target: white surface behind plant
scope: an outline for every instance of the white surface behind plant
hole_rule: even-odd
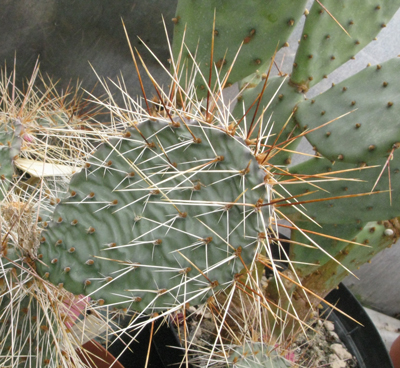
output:
[[[387,349],[389,351],[392,344],[395,339],[399,336],[400,332],[400,320],[390,317],[384,314],[380,313],[368,308],[364,308],[378,330]]]

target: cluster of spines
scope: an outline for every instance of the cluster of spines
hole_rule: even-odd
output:
[[[19,153],[21,148],[21,140],[22,124],[18,119],[13,121],[0,122],[0,195],[0,200],[4,198],[12,181],[14,172],[14,160]]]
[[[289,361],[283,357],[280,356],[276,350],[271,349],[271,346],[258,342],[251,342],[245,341],[242,346],[233,346],[228,360],[232,367],[241,367],[246,368],[261,367],[270,368],[286,368],[292,364]]]

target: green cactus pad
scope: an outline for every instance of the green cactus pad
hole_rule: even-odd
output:
[[[399,3],[391,0],[385,0],[377,2],[373,0],[325,0],[322,5],[332,14],[336,21],[315,1],[306,20],[299,48],[296,55],[291,81],[301,89],[306,90],[317,83],[323,78],[357,54],[363,48],[372,41],[376,36],[387,24],[399,7]],[[341,28],[339,24],[346,30],[348,34]]]
[[[259,207],[265,195],[264,173],[245,144],[214,127],[187,120],[178,127],[163,123],[147,121],[126,131],[124,138],[105,143],[98,149],[84,170],[73,177],[70,186],[70,197],[61,201],[54,213],[53,220],[45,230],[38,253],[38,258],[48,266],[37,263],[38,272],[55,284],[62,283],[66,289],[76,294],[86,294],[102,303],[142,310],[147,310],[154,307],[163,309],[187,301],[194,303],[205,300],[215,286],[229,283],[243,267],[239,254],[248,265],[252,261],[258,244],[257,239],[260,232],[265,233],[269,218],[268,207]]]
[[[400,161],[396,156],[390,163],[390,182],[387,167],[383,170],[386,160],[375,162],[378,166],[361,168],[356,165],[338,162],[332,164],[329,160],[322,158],[314,158],[289,169],[292,175],[300,174],[298,182],[291,179],[290,183],[281,182],[287,191],[280,190],[276,184],[275,188],[283,197],[303,195],[297,198],[297,201],[316,201],[300,205],[286,205],[284,201],[276,204],[278,209],[296,221],[300,216],[299,209],[306,215],[322,224],[359,224],[371,221],[377,221],[395,217],[400,215],[399,205],[400,201]],[[364,193],[368,195],[354,197],[334,198]],[[381,176],[374,190],[375,194],[371,192],[380,174]],[[392,203],[390,203],[389,189],[391,187]],[[339,172],[343,170],[351,170],[346,172]],[[294,204],[295,200],[288,201]],[[316,191],[315,193],[307,194],[307,193]]]
[[[276,50],[283,46],[297,23],[305,8],[306,0],[288,0],[284,2],[277,0],[228,1],[222,2],[218,0],[206,0],[199,2],[180,0],[177,7],[174,32],[173,53],[175,60],[181,51],[183,37],[186,46],[200,67],[201,73],[205,79],[198,74],[194,83],[199,96],[206,96],[210,67],[210,57],[212,46],[212,34],[215,9],[214,55],[213,61],[220,72],[220,78],[224,77],[233,63],[235,66],[230,73],[227,84],[231,84],[254,72],[264,64],[269,63]],[[183,61],[189,63],[189,72],[192,65],[192,60],[185,46],[183,46]],[[234,60],[241,45],[243,45],[235,62]],[[211,87],[215,84],[215,78],[214,74]]]
[[[237,346],[233,349],[229,358],[230,367],[235,368],[251,368],[255,367],[274,368],[286,368],[292,366],[292,365],[289,361],[278,354],[272,347],[260,342],[245,342],[243,346]]]
[[[355,270],[365,263],[369,261],[379,252],[391,246],[395,235],[395,231],[390,221],[374,222],[376,221],[367,223],[355,238],[356,242],[367,245],[364,247],[353,244],[349,244],[341,253],[342,255],[341,264],[347,267],[351,270]]]
[[[13,161],[14,157],[19,154],[20,149],[21,145],[21,141],[20,134],[22,130],[22,125],[18,119],[14,124],[10,123],[5,123],[1,124],[0,129],[0,201],[4,198],[6,194],[14,172],[14,168]]]
[[[290,245],[290,259],[296,272],[299,277],[304,277],[325,264],[338,254],[349,244],[349,240],[353,240],[360,232],[363,226],[359,224],[323,224],[319,226],[304,218],[304,221],[297,221],[296,224],[301,230],[292,230],[291,235],[291,240],[295,242]],[[319,233],[320,235],[314,234]]]
[[[353,271],[357,270],[360,266],[369,261],[379,252],[391,246],[397,239],[398,223],[395,224],[396,221],[385,221],[381,222],[370,222],[365,225],[353,240],[366,246],[351,243],[347,244],[344,248],[340,250],[335,257],[335,260],[330,260],[306,277],[303,281],[303,286],[321,294],[318,295],[325,295],[342,281],[349,274],[348,270]]]
[[[267,160],[269,164],[278,165],[289,165],[291,157],[300,140],[296,139],[291,142],[289,140],[297,136],[301,131],[297,128],[291,115],[297,104],[303,100],[303,96],[290,87],[284,77],[276,77],[269,78],[256,114],[256,111],[258,102],[256,101],[265,86],[263,81],[257,87],[245,89],[239,98],[239,102],[235,107],[233,111],[233,115],[238,121],[242,120],[239,125],[247,134],[250,129],[253,121],[251,139],[256,139],[260,136],[259,141],[267,147],[263,150],[264,153],[268,152]],[[246,128],[243,129],[245,123],[241,117],[246,113]],[[262,121],[256,123],[262,114],[263,116]],[[269,147],[273,145],[277,148],[270,150]],[[263,110],[268,106],[265,112]],[[264,138],[269,135],[268,139]]]
[[[306,135],[307,138],[317,151],[330,160],[354,163],[363,163],[371,164],[389,155],[392,149],[400,146],[400,85],[395,78],[400,72],[400,58],[395,58],[377,66],[371,66],[328,90],[313,100],[309,100],[299,105],[296,116],[302,130],[317,129]],[[320,128],[320,126],[347,113],[347,115]],[[394,152],[395,157],[398,152]]]
[[[291,237],[292,240],[301,244],[292,244],[290,250],[290,258],[297,273],[300,277],[304,277],[311,273],[323,267],[327,262],[332,263],[331,267],[334,267],[335,262],[332,258],[339,260],[342,265],[353,271],[357,269],[363,264],[367,262],[380,251],[391,245],[395,237],[395,232],[393,229],[393,224],[389,221],[375,221],[364,224],[324,224],[320,227],[309,221],[301,221],[296,224],[303,232],[297,230],[292,232]],[[330,257],[315,246],[315,243],[332,256]],[[314,266],[300,264],[302,263],[313,263]],[[311,231],[322,234],[317,235],[309,231]],[[332,237],[343,239],[344,240],[333,239]],[[306,246],[316,247],[313,249]]]

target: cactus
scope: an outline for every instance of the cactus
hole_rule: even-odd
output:
[[[0,134],[0,201],[5,197],[12,180],[14,172],[14,166],[13,162],[15,157],[19,154],[21,146],[21,139],[22,126],[20,120],[15,120],[14,124],[9,121],[3,125]]]
[[[89,122],[87,114],[81,114],[77,94],[67,102],[68,91],[62,96],[57,95],[53,84],[43,93],[32,84],[38,71],[34,70],[32,79],[26,92],[19,91],[15,86],[11,86],[12,76],[0,80],[0,89],[2,104],[0,112],[0,158],[1,162],[0,215],[0,367],[41,367],[48,366],[79,367],[83,366],[75,350],[79,345],[79,340],[86,335],[86,328],[78,332],[69,330],[70,307],[65,304],[64,300],[73,300],[73,295],[41,279],[35,271],[35,263],[40,234],[46,221],[52,213],[59,197],[64,196],[72,173],[79,171],[89,153],[106,137],[117,135],[115,128]],[[41,84],[47,87],[47,82],[43,79]],[[83,303],[86,307],[89,303],[84,299]]]
[[[11,292],[0,295],[0,307],[1,313],[0,317],[2,342],[0,350],[0,361],[7,366],[19,365],[28,363],[34,366],[47,366],[50,362],[56,363],[55,359],[56,355],[54,335],[60,334],[56,331],[52,331],[53,326],[57,326],[57,322],[47,320],[45,315],[40,313],[41,308],[36,299],[34,293],[30,294],[25,289],[22,293],[20,288],[18,291],[9,290]],[[6,283],[5,278],[9,278],[8,283],[14,284],[16,280],[6,275],[0,279],[3,286]],[[14,285],[13,290],[18,288]],[[7,273],[11,276],[12,272]]]
[[[265,141],[265,137],[270,137],[268,140],[268,146],[264,150],[264,154],[261,160],[268,160],[269,164],[280,165],[288,165],[291,161],[291,156],[300,142],[297,138],[301,131],[294,123],[293,119],[293,115],[296,105],[303,100],[303,96],[291,87],[288,83],[287,77],[282,77],[276,76],[268,78],[267,82],[261,82],[256,87],[247,89],[239,96],[238,101],[232,113],[234,117],[238,120],[238,130],[243,129],[244,133],[242,133],[250,139],[249,143]],[[261,96],[259,105],[256,97]],[[249,109],[255,100],[257,102]],[[240,123],[241,119],[245,122]],[[263,112],[267,108],[266,113]]]
[[[300,174],[314,176],[312,179],[308,180],[301,177],[297,180],[293,179],[290,186],[286,186],[292,196],[305,195],[297,200],[311,203],[303,203],[307,215],[321,223],[340,224],[347,224],[381,220],[387,218],[393,218],[399,215],[399,210],[393,202],[399,195],[397,178],[399,170],[394,159],[390,167],[385,169],[387,158],[370,166],[359,167],[359,165],[339,162],[334,163],[324,158],[313,158],[290,168],[290,173],[295,176]],[[296,217],[300,211],[289,203],[281,203],[276,206],[288,216]],[[281,196],[288,195],[281,189],[277,189]],[[346,211],[347,206],[351,207],[353,211]]]
[[[330,160],[359,164],[364,163],[373,164],[380,160],[387,158],[390,151],[400,146],[397,127],[393,122],[397,120],[399,107],[396,98],[400,91],[397,83],[392,82],[394,76],[400,72],[400,59],[392,59],[384,63],[369,67],[331,88],[327,91],[311,100],[299,105],[296,114],[296,118],[302,129],[314,129],[323,123],[331,121],[339,116],[346,115],[341,118],[308,134],[307,138],[317,151]],[[371,101],[370,95],[375,96]],[[396,154],[394,160],[398,159]]]
[[[373,40],[392,17],[398,9],[398,3],[391,1],[383,1],[378,4],[374,1],[353,0],[345,2],[341,1],[329,0],[323,2],[323,7],[319,2],[314,2],[309,12],[302,34],[299,48],[296,55],[291,81],[295,85],[301,90],[306,91],[311,87],[319,82],[329,74],[347,61],[355,58],[357,53]]]
[[[241,262],[250,263],[257,249],[257,243],[252,244],[268,223],[269,213],[267,207],[261,207],[265,194],[263,179],[265,173],[243,143],[215,128],[193,121],[183,121],[172,124],[147,121],[127,130],[123,138],[105,143],[94,154],[81,173],[73,177],[70,186],[70,196],[59,203],[53,214],[53,219],[43,233],[38,255],[43,264],[37,265],[40,275],[76,294],[85,294],[104,303],[123,307],[129,305],[134,309],[163,308],[189,300],[196,303],[208,296],[218,284],[224,286],[243,267]]]
[[[242,346],[228,358],[230,363],[251,366],[258,364],[283,367],[286,363],[279,353],[263,354],[278,340],[283,341],[299,325],[304,328],[311,311],[340,280],[397,239],[400,227],[395,217],[400,215],[397,158],[399,124],[397,120],[398,86],[389,78],[398,71],[398,59],[361,72],[312,100],[306,100],[302,94],[365,45],[389,19],[398,6],[386,1],[379,7],[351,0],[343,10],[336,2],[315,3],[307,19],[292,75],[275,77],[264,75],[259,86],[244,82],[238,104],[231,115],[228,105],[220,104],[221,88],[254,73],[272,58],[276,49],[284,45],[293,27],[305,9],[305,0],[287,3],[256,1],[224,4],[211,0],[198,3],[180,0],[177,10],[172,60],[173,67],[170,94],[164,93],[151,76],[160,99],[154,108],[145,110],[130,98],[121,86],[127,107],[117,107],[111,95],[109,103],[99,103],[111,108],[112,125],[122,128],[109,134],[102,131],[103,126],[89,126],[98,146],[87,141],[86,150],[71,160],[83,169],[72,176],[67,193],[51,200],[50,219],[43,222],[38,248],[23,251],[23,255],[36,256],[36,277],[44,286],[49,281],[60,289],[90,296],[98,309],[102,306],[133,309],[140,314],[158,312],[163,316],[185,306],[208,301],[217,325],[215,343],[210,352],[210,360],[218,342],[228,335],[227,341],[241,340]],[[314,157],[301,164],[289,166],[297,143],[304,135],[317,151]],[[279,217],[289,220],[292,228],[290,252],[286,253],[279,241]],[[6,156],[5,177],[12,181],[12,151],[21,141],[6,134],[2,135],[11,142],[2,152]],[[360,18],[372,19],[373,27],[355,28],[354,39],[348,42],[346,34],[325,9],[345,26],[358,24]],[[242,303],[244,319],[232,321],[244,333],[239,337],[225,323],[233,314],[230,309]],[[320,45],[321,28],[328,31],[332,45],[324,49]],[[272,252],[275,241],[288,268],[280,267]],[[250,325],[257,340],[251,347],[247,342]],[[263,276],[264,266],[273,272],[266,284]],[[325,62],[332,50],[338,50],[333,63]],[[259,342],[268,337],[272,345],[265,349]],[[260,317],[257,323],[248,324],[252,313]],[[5,310],[12,301],[3,296]],[[240,22],[246,13],[250,22]],[[75,149],[62,152],[73,156]],[[247,309],[249,299],[253,306]]]
[[[243,346],[238,346],[234,348],[231,354],[228,359],[231,367],[236,368],[246,367],[251,368],[259,367],[270,368],[285,368],[291,366],[291,363],[282,357],[277,354],[276,350],[269,351],[267,350],[272,350],[270,346],[261,343],[251,342],[245,342]]]
[[[397,120],[398,86],[391,81],[398,72],[398,58],[379,65],[370,67],[311,100],[304,99],[302,94],[348,60],[354,59],[355,54],[376,37],[379,31],[384,28],[400,5],[387,1],[378,4],[358,1],[340,2],[327,0],[322,4],[316,1],[309,12],[305,10],[306,20],[291,76],[273,77],[265,74],[256,87],[257,78],[247,77],[243,83],[238,105],[234,109],[236,133],[244,138],[258,160],[269,172],[269,183],[275,196],[274,204],[275,214],[290,221],[292,230],[289,253],[281,256],[288,264],[288,269],[279,272],[260,256],[259,260],[273,270],[273,277],[265,291],[269,301],[280,305],[272,310],[279,315],[280,308],[294,314],[281,325],[280,332],[298,318],[304,319],[321,299],[347,275],[397,240],[400,234],[397,219],[387,220],[399,216],[397,177],[399,171],[397,154],[399,125]],[[316,157],[289,168],[298,139],[305,136],[316,152]],[[199,52],[201,60],[210,60],[210,48],[206,54]],[[212,27],[207,30],[196,28],[201,39]],[[240,65],[234,65],[232,75],[236,67],[241,71],[253,72]],[[230,49],[241,46],[231,42],[224,47]],[[208,69],[200,63],[203,74],[209,75]],[[243,59],[257,50],[244,52]],[[260,13],[268,7],[259,4]],[[182,57],[175,48],[176,60]],[[194,19],[187,27],[189,33],[193,25]],[[264,70],[258,70],[256,75],[261,75]],[[285,277],[285,287],[280,279]]]
[[[260,0],[226,2],[222,4],[218,1],[213,0],[194,4],[194,1],[179,1],[174,21],[175,25],[174,31],[173,54],[178,55],[183,47],[182,58],[178,61],[191,71],[194,59],[200,69],[193,81],[198,97],[206,96],[208,87],[213,91],[216,80],[215,73],[219,73],[219,79],[222,80],[226,77],[224,84],[228,86],[240,80],[259,69],[265,69],[277,48],[283,47],[303,12],[306,0],[291,0],[285,3],[275,0],[264,1]],[[210,86],[208,77],[211,69],[213,77]],[[213,64],[210,68],[210,59]],[[214,54],[209,54],[212,49]]]
[[[2,239],[2,245],[0,253],[0,320],[1,324],[0,331],[1,340],[0,349],[0,361],[3,366],[45,366],[51,363],[56,364],[60,359],[64,360],[56,344],[56,340],[61,338],[62,332],[58,328],[57,318],[61,318],[56,308],[54,314],[50,301],[43,298],[42,286],[32,276],[30,270],[34,264],[23,249],[13,244],[13,234],[10,234],[11,238],[7,242],[7,238]],[[3,226],[8,228],[8,223],[16,220],[11,208],[2,207],[3,221]]]
[[[296,243],[291,250],[290,258],[295,264],[296,273],[301,277],[305,277],[321,268],[329,262],[333,263],[332,256],[341,262],[336,264],[334,268],[338,269],[343,265],[343,271],[346,272],[345,267],[350,268],[354,270],[369,260],[378,252],[392,245],[396,225],[389,221],[369,222],[364,225],[360,224],[335,225],[329,224],[325,224],[321,227],[309,222],[305,220],[301,224],[301,231],[293,231],[292,238]],[[328,275],[330,284],[328,289],[332,289],[333,285],[337,284],[336,277]],[[321,254],[319,247],[327,251],[330,254]],[[326,238],[325,235],[331,236],[333,238]],[[350,256],[350,250],[354,255]],[[304,244],[310,247],[304,247]]]
[[[58,290],[53,286],[42,283],[40,279],[32,277],[32,268],[33,262],[27,265],[28,258],[15,253],[15,247],[9,246],[7,252],[3,251],[0,260],[1,273],[0,278],[0,334],[1,338],[0,351],[0,363],[6,367],[20,367],[73,366],[72,362],[80,364],[75,349],[81,336],[76,336],[76,332],[69,330],[66,326],[73,324],[71,308],[65,304],[63,300],[69,300],[73,297],[62,290]],[[79,334],[87,333],[79,330]],[[83,302],[86,307],[87,302]]]

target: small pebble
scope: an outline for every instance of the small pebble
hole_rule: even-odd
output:
[[[325,327],[328,331],[334,331],[335,328],[333,323],[330,321],[327,320],[323,322],[323,323]]]
[[[329,360],[330,366],[332,368],[346,368],[347,366],[346,362],[340,360],[336,354],[332,354],[329,356]]]
[[[328,335],[335,341],[339,342],[340,340],[340,339],[336,332],[332,331],[328,331]]]
[[[333,352],[341,359],[344,360],[353,358],[352,357],[352,355],[340,344],[332,344],[330,347]]]

